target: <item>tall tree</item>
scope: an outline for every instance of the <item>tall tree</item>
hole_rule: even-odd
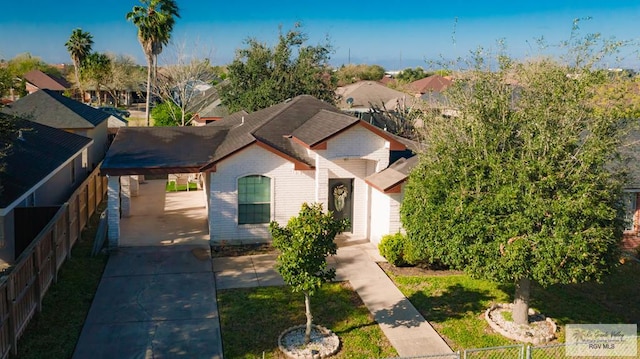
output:
[[[179,9],[175,0],[139,0],[143,5],[137,5],[133,7],[132,11],[126,14],[126,19],[134,24],[138,29],[138,38],[146,58],[148,66],[147,73],[147,83],[146,106],[145,114],[147,125],[149,127],[149,112],[152,84],[156,78],[151,78],[157,63],[157,57],[162,51],[164,46],[168,44],[171,37],[171,33],[175,24],[175,20],[180,17],[179,13]]]
[[[80,77],[80,68],[83,62],[91,52],[93,43],[93,36],[88,32],[86,32],[79,28],[73,30],[71,36],[65,44],[73,63],[74,67],[76,84],[80,90],[82,101],[84,101],[84,93]]]
[[[299,30],[301,25],[297,24],[286,33],[280,32],[278,42],[273,48],[255,39],[246,39],[247,48],[237,50],[234,61],[228,67],[227,85],[222,88],[221,97],[224,104],[233,112],[243,109],[250,112],[267,107],[298,95],[307,94],[331,103],[335,102],[336,82],[328,63],[332,49],[330,44],[326,43],[314,46],[306,45],[307,36]]]
[[[169,102],[175,106],[164,106],[163,113],[171,115],[174,124],[178,126],[185,126],[189,124],[192,119],[187,116],[194,112],[198,112],[203,105],[208,105],[206,101],[201,101],[203,96],[210,91],[214,91],[211,84],[216,77],[214,70],[209,61],[206,55],[201,58],[190,51],[187,51],[185,44],[180,44],[175,46],[171,60],[171,64],[162,67],[162,71],[156,80],[156,85],[153,92],[164,102]],[[168,124],[164,121],[164,125]]]
[[[593,92],[604,80],[600,73],[584,66],[572,67],[550,60],[516,63],[504,56],[499,56],[499,71],[487,71],[482,65],[468,73],[467,79],[458,81],[448,95],[458,111],[458,116],[449,118],[434,116],[425,121],[426,150],[410,176],[401,210],[403,224],[409,237],[409,260],[437,260],[478,277],[515,284],[513,319],[520,324],[527,324],[531,281],[544,286],[559,283],[573,283],[600,279],[617,264],[624,223],[622,193],[624,175],[612,165],[617,158],[622,124],[611,112],[593,110]]]
[[[140,66],[135,63],[135,59],[130,56],[124,55],[106,54],[109,58],[110,71],[108,73],[108,78],[103,85],[107,91],[115,101],[114,105],[117,107],[120,105],[122,91],[137,91],[139,84],[143,83],[145,76]]]
[[[83,63],[81,70],[81,79],[88,82],[96,87],[98,103],[100,105],[103,103],[100,94],[101,87],[106,84],[111,75],[111,70],[110,59],[106,54],[94,52],[87,56]]]
[[[327,268],[327,256],[337,254],[337,246],[334,240],[336,235],[345,230],[348,224],[345,220],[336,220],[331,213],[324,213],[321,204],[310,204],[304,203],[298,215],[290,219],[285,227],[281,227],[276,221],[271,222],[269,228],[273,238],[273,246],[280,251],[277,260],[276,268],[293,292],[303,292],[305,299],[306,326],[305,337],[305,344],[309,344],[313,317],[310,308],[310,298],[322,285],[326,281],[332,280],[335,276],[335,268]]]

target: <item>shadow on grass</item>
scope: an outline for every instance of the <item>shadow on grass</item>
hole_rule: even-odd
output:
[[[258,288],[223,290],[218,291],[218,304],[225,357],[238,358],[261,357],[264,353],[266,357],[279,357],[277,339],[280,333],[292,326],[305,323],[304,298],[301,293],[292,293],[288,287],[262,287]],[[311,299],[313,319],[314,324],[325,326],[340,336],[342,347],[337,357],[362,358],[395,356],[395,352],[384,336],[357,294],[349,286],[346,282],[325,284]]]
[[[474,313],[483,312],[487,307],[487,303],[496,299],[488,290],[473,289],[467,288],[460,284],[454,284],[445,288],[436,295],[428,295],[421,291],[417,291],[409,296],[409,300],[419,309],[426,320],[440,323],[450,319],[457,319],[462,318],[468,315],[467,313]]]
[[[544,288],[538,285],[533,288],[532,295],[532,306],[544,314],[553,318],[563,325],[567,324],[610,323],[640,324],[640,302],[636,299],[640,297],[640,287],[636,284],[640,282],[640,263],[626,263],[611,274],[603,279],[602,283],[591,282],[565,285],[554,285]]]

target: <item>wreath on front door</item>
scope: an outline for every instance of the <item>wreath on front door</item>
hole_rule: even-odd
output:
[[[345,200],[348,194],[348,190],[346,186],[343,184],[342,184],[335,186],[333,190],[334,200],[334,204],[336,211],[341,212],[344,208],[345,204]]]

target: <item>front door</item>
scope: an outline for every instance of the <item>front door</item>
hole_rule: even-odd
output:
[[[347,178],[345,179],[329,179],[329,202],[328,209],[333,212],[334,219],[349,219],[349,225],[344,232],[352,232],[353,224],[353,179]]]

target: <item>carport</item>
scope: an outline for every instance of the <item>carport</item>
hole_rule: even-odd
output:
[[[101,168],[102,173],[108,176],[108,235],[110,247],[129,246],[179,245],[184,244],[209,246],[208,196],[207,173],[201,174],[200,190],[194,191],[166,192],[166,186],[168,174],[193,174],[194,179],[210,161],[216,149],[224,139],[228,129],[219,127],[205,126],[203,127],[143,127],[121,128],[110,147]]]

